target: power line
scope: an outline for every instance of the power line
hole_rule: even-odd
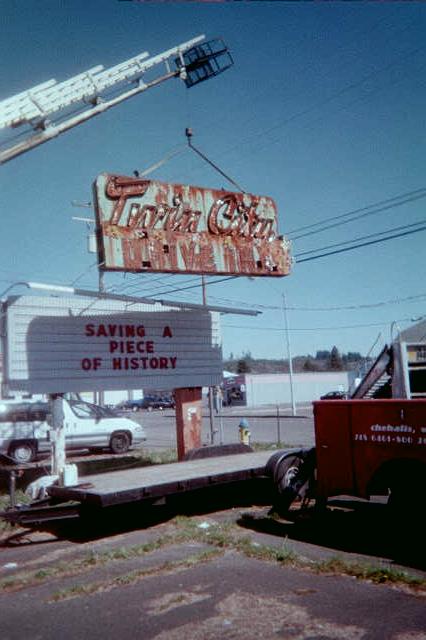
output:
[[[370,241],[349,247],[339,249],[315,256],[308,257],[297,261],[298,264],[309,261],[315,260],[320,258],[345,252],[371,245],[380,243],[389,240],[417,233],[421,231],[426,230],[426,226],[417,229],[393,235],[388,237]]]
[[[317,253],[319,251],[327,250],[331,248],[340,247],[351,244],[358,241],[363,240],[369,239],[374,237],[381,236],[396,231],[400,231],[426,224],[426,220],[423,220],[416,223],[409,224],[396,227],[364,236],[359,237],[348,241],[336,243],[323,247],[315,249],[308,250],[300,253],[295,256],[297,259],[297,257],[313,253]]]
[[[283,121],[250,136],[233,147],[227,149],[228,152],[248,143],[261,136],[265,136],[274,131],[283,127],[293,121],[322,107],[369,80],[373,77],[386,71],[394,66],[403,59],[415,55],[425,47],[419,47],[409,51],[403,56],[399,56],[397,60],[386,65],[366,75],[358,81],[350,83],[327,98],[296,113]],[[263,147],[256,147],[258,149]]]
[[[153,286],[147,283],[147,287],[145,289],[149,288],[152,295],[158,295],[156,290],[163,288],[166,286],[165,282],[172,278],[177,274],[172,274],[165,277],[158,278],[154,281],[159,282]],[[143,290],[144,286],[140,283],[134,283],[122,290],[126,290],[127,292],[132,291],[133,293],[137,293]],[[189,282],[197,281],[199,284],[199,277],[194,277],[189,279]],[[171,292],[178,291],[182,289],[172,289]],[[150,294],[144,293],[145,296]]]
[[[412,191],[402,193],[392,197],[369,204],[359,208],[354,209],[348,212],[334,216],[329,217],[317,222],[294,229],[286,233],[287,236],[298,233],[301,231],[309,230],[327,223],[346,218],[369,210],[370,209],[395,202],[395,200],[400,200],[405,198],[409,198],[413,196],[421,195],[420,197],[426,197],[426,186]]]
[[[319,327],[295,328],[291,327],[287,330],[291,332],[320,331],[329,331],[374,327],[388,327],[390,322],[380,322],[378,323],[371,323],[325,327]],[[245,325],[231,325],[222,323],[222,327],[237,329],[241,329],[259,331],[270,331],[285,332],[285,327],[267,327],[263,326],[256,327]],[[410,322],[412,318],[401,318],[395,322]]]
[[[361,39],[367,38],[388,19],[388,16],[377,21],[369,29],[361,28],[355,28],[345,34],[350,35],[356,34],[356,39],[350,41],[346,41],[344,46],[340,45],[333,49],[330,53],[323,56],[316,72],[315,67],[310,66],[309,70],[314,72],[315,76],[319,74],[321,70],[321,64],[327,63],[327,69],[330,69],[330,63],[338,62],[337,66],[327,72],[321,74],[321,81],[323,81],[337,72],[341,72],[348,67],[353,70],[353,60],[344,61],[344,56],[348,51],[348,45],[355,43],[359,45]],[[267,88],[254,94],[252,85],[241,99],[243,103],[247,98],[253,104],[260,101],[265,102],[264,97],[268,95],[267,102],[271,100],[271,91],[275,101],[281,99],[280,94],[281,90],[286,92],[286,97],[288,97],[288,86],[283,84],[281,79],[274,83],[269,82]],[[390,35],[384,42],[390,41],[395,42],[395,37],[408,30],[417,22],[411,21],[404,25],[389,23],[385,24],[386,27],[390,27],[389,31]],[[301,74],[305,74],[307,65],[303,64],[292,71],[297,78]],[[247,127],[251,122],[258,120],[259,114],[242,121],[242,126]],[[216,120],[210,121],[210,125],[214,130],[219,124],[223,124],[223,113],[221,118]],[[293,90],[291,95],[292,99],[303,96],[305,89],[294,92]],[[185,95],[188,101],[191,94],[187,91]],[[349,53],[353,55],[353,51],[349,49]],[[392,33],[395,27],[396,33]],[[319,63],[318,59],[313,62]]]
[[[418,300],[426,298],[426,293],[401,298],[397,298],[370,304],[349,305],[343,306],[315,307],[293,306],[286,306],[287,311],[304,311],[314,312],[323,311],[358,310],[362,310],[372,308],[378,308],[384,306],[395,304],[400,304],[408,302],[414,302]],[[211,296],[212,301],[213,300],[241,306],[245,305],[254,309],[277,310],[282,310],[282,306],[272,305],[260,305],[262,304],[253,305],[250,303],[231,299]]]
[[[334,106],[324,114],[320,113],[317,117],[307,120],[301,125],[303,129],[310,128],[331,115],[346,110],[346,111],[351,107],[361,102],[368,101],[373,96],[378,93],[383,92],[384,87],[391,87],[408,79],[406,71],[400,78],[386,83],[384,86],[376,88],[343,104]],[[262,144],[256,145],[256,153],[276,143],[280,142],[281,138],[278,136]],[[416,75],[424,73],[424,66],[415,71]],[[417,83],[416,87],[422,86]],[[259,136],[263,134],[256,134]],[[305,112],[301,114],[304,115]]]
[[[426,189],[416,191],[408,197],[403,198],[401,195],[384,202],[390,203],[380,207],[380,203],[373,204],[348,213],[333,217],[310,225],[311,228],[323,225],[327,222],[334,220],[338,220],[338,222],[324,226],[319,229],[309,231],[292,237],[292,240],[297,240],[306,237],[353,222],[403,205],[426,197]],[[365,212],[358,215],[353,215],[358,212]],[[391,203],[390,200],[399,200],[396,202]],[[368,210],[374,207],[378,207],[372,211]]]
[[[311,260],[347,251],[411,234],[426,229],[426,225],[416,229],[411,229],[413,226],[417,226],[424,223],[422,222],[401,226],[354,239],[350,241],[343,242],[303,252],[295,255],[298,264]],[[197,284],[171,289],[164,291],[155,291],[158,286],[154,287],[154,291],[155,295],[165,295],[194,288],[198,288],[202,285],[197,281]],[[347,244],[355,242],[380,235],[391,233],[395,230],[410,229],[410,231],[406,231],[383,238],[379,238],[371,241],[343,248]],[[335,247],[340,247],[334,251],[319,255],[306,258],[298,259],[301,256],[308,254],[326,250]],[[140,283],[132,283],[128,285],[124,285],[123,290],[132,291],[137,291],[140,287]],[[407,193],[416,194],[423,191],[422,195],[418,195],[417,198],[426,197],[426,189],[422,189]],[[213,284],[217,283],[238,277],[239,276],[230,276],[206,284]],[[155,280],[163,282],[169,278],[169,276],[161,276]],[[357,218],[378,213],[378,210],[373,212],[365,213]],[[398,206],[403,203],[395,203],[386,207],[388,209]],[[403,196],[396,196],[385,202],[394,200]],[[336,218],[346,217],[352,213],[344,214]],[[193,279],[199,281],[198,277]],[[333,227],[338,225],[329,225]],[[117,284],[114,289],[118,288]],[[341,222],[338,224],[345,224]],[[370,207],[375,205],[369,205]]]
[[[166,295],[177,292],[190,289],[197,288],[201,287],[203,285],[200,283],[195,285],[191,285],[186,287],[177,288],[169,290],[162,292],[158,292],[155,294],[156,296],[161,295]],[[237,278],[240,276],[232,275],[234,276],[230,276],[222,278],[217,279],[217,280],[206,282],[206,286],[216,284],[225,281]]]

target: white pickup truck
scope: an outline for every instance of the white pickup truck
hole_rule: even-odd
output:
[[[144,427],[134,420],[117,415],[113,410],[105,408],[76,399],[63,399],[65,439],[67,449],[87,449],[95,451],[108,448],[114,454],[126,453],[129,448],[141,445],[146,438]],[[0,401],[0,455],[5,456],[17,463],[29,463],[40,453],[44,453],[50,451],[50,427],[48,421],[49,406],[46,402],[14,401]]]

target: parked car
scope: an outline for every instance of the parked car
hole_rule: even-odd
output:
[[[173,398],[161,396],[148,395],[141,399],[128,400],[121,403],[115,408],[121,411],[136,411],[144,409],[151,411],[154,409],[158,409],[162,410],[166,408],[174,408],[175,404]]]
[[[78,399],[63,399],[65,439],[66,449],[88,449],[93,452],[108,448],[114,454],[126,453],[131,447],[139,446],[146,438],[144,427],[133,420],[120,416],[113,410],[85,402]],[[48,452],[50,448],[49,404],[42,402],[14,402],[0,401],[0,454],[8,457],[16,463],[29,463],[40,453]]]
[[[161,396],[158,401],[159,407],[160,409],[164,409],[169,408],[174,409],[175,407],[175,402],[173,397],[171,396]]]
[[[346,392],[341,391],[331,391],[321,396],[320,397],[321,400],[332,400],[345,399],[348,397]]]
[[[140,410],[140,409],[144,408],[144,399],[137,399],[131,400],[123,401],[116,405],[115,409],[117,412],[136,411]]]

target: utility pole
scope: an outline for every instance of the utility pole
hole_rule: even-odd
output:
[[[92,227],[97,224],[94,219],[90,218],[73,216],[73,220],[86,223],[88,234],[88,249],[89,253],[96,251],[95,243],[98,241],[93,242],[93,240],[97,234],[97,229]],[[98,263],[98,291],[101,293],[105,293],[104,274]],[[94,392],[94,400],[96,404],[103,406],[105,398],[104,391]],[[72,201],[71,206],[85,208],[92,208],[92,202],[83,203]]]
[[[209,412],[210,434],[210,444],[213,445],[215,444],[216,437],[216,430],[214,425],[213,410],[213,387],[209,385],[208,392],[208,402]],[[205,276],[203,275],[201,276],[202,296],[202,302],[204,306],[207,306],[206,285],[205,280]]]
[[[295,416],[296,414],[296,407],[294,395],[293,374],[292,357],[290,344],[289,331],[287,312],[286,297],[284,293],[282,295],[283,311],[284,321],[286,340],[289,368],[290,390],[292,410],[292,415]]]

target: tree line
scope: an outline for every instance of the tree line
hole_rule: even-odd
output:
[[[365,358],[358,352],[354,352],[340,353],[338,347],[334,346],[329,350],[323,350],[317,351],[315,355],[299,355],[292,358],[292,366],[294,372],[313,372],[336,371],[346,371],[356,369],[365,362]],[[248,351],[235,358],[233,353],[230,354],[229,358],[224,360],[224,368],[233,373],[287,373],[289,370],[289,363],[287,359],[277,359],[255,358]]]

